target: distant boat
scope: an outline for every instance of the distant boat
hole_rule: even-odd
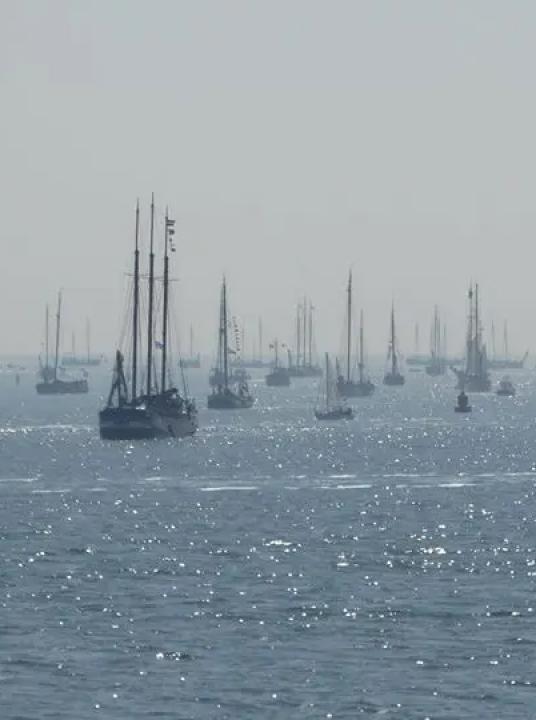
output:
[[[75,333],[72,334],[72,344],[71,353],[64,354],[62,358],[62,365],[65,366],[91,367],[100,365],[103,357],[91,354],[91,331],[89,319],[86,319],[86,353],[81,355],[76,354]]]
[[[495,345],[495,327],[493,322],[492,325],[492,357],[488,362],[490,369],[498,370],[505,369],[523,369],[524,366],[529,354],[528,351],[520,358],[514,358],[510,356],[508,340],[508,326],[505,320],[503,332],[503,352],[502,356],[497,355]]]
[[[189,348],[190,352],[188,357],[184,357],[180,359],[179,364],[181,368],[186,369],[188,368],[193,369],[200,369],[201,365],[200,353],[194,353],[193,328],[194,327],[190,326],[190,346]]]
[[[246,379],[234,383],[229,371],[229,350],[228,327],[227,290],[225,277],[222,284],[220,304],[220,317],[218,339],[218,358],[217,365],[212,374],[210,383],[213,388],[211,393],[208,397],[207,406],[211,409],[246,409],[252,407],[254,403],[254,399],[250,392]],[[213,384],[212,378],[215,378],[217,382]]]
[[[431,332],[431,341],[430,358],[426,368],[426,373],[430,376],[439,376],[445,374],[447,365],[442,344],[442,331],[438,307],[436,305],[434,309],[434,314]]]
[[[337,387],[340,395],[347,398],[354,397],[362,397],[369,396],[375,391],[375,386],[365,374],[364,353],[364,340],[363,313],[361,310],[360,319],[359,354],[358,370],[359,372],[359,379],[357,382],[352,376],[352,311],[353,307],[352,296],[352,274],[350,270],[348,281],[347,290],[347,305],[346,318],[347,322],[346,333],[346,374],[342,375],[337,362]]]
[[[62,296],[61,291],[58,294],[58,302],[56,318],[56,332],[54,362],[52,367],[49,362],[49,315],[48,304],[46,309],[45,324],[45,361],[44,365],[40,356],[39,361],[40,368],[39,373],[41,381],[36,384],[36,390],[38,394],[43,395],[78,394],[84,394],[88,393],[88,384],[87,379],[83,378],[77,379],[70,379],[63,377],[59,378],[59,345],[60,339],[61,317]]]
[[[169,218],[166,211],[165,223],[162,307],[162,341],[158,342],[161,374],[159,388],[157,384],[156,369],[153,355],[155,318],[154,309],[154,198],[151,203],[148,310],[147,321],[147,347],[146,388],[144,393],[138,393],[138,361],[140,316],[139,269],[139,204],[136,209],[135,253],[134,264],[132,336],[132,372],[130,394],[124,371],[124,356],[117,349],[111,388],[105,408],[99,412],[100,437],[107,440],[132,440],[166,438],[181,438],[194,434],[197,429],[197,414],[195,403],[188,398],[184,385],[182,395],[177,388],[168,384],[168,362],[169,340],[168,336],[169,314],[169,249],[173,250],[174,221]]]
[[[313,314],[314,308],[310,300],[304,298],[302,303],[298,303],[296,317],[296,352],[294,360],[289,366],[289,373],[291,377],[300,378],[313,378],[322,376],[322,369],[313,360],[313,341],[314,333]]]
[[[499,383],[498,390],[497,388],[496,394],[500,396],[507,396],[511,397],[515,396],[516,392],[515,388],[513,384],[508,377],[504,377]]]
[[[276,338],[270,346],[270,348],[274,350],[274,361],[272,369],[270,373],[266,375],[265,381],[268,386],[290,386],[290,376],[288,368],[284,367],[279,364],[279,344]]]
[[[317,420],[332,420],[351,419],[354,417],[352,408],[344,404],[339,394],[336,381],[331,366],[328,354],[326,352],[325,359],[324,381],[322,383],[322,396],[321,403],[315,408],[315,416]]]
[[[460,413],[467,413],[472,411],[472,407],[469,404],[469,399],[463,389],[462,389],[460,393],[457,398],[457,404],[455,407],[455,412]]]
[[[388,386],[401,386],[405,384],[405,379],[400,370],[400,363],[396,336],[394,303],[391,310],[390,336],[387,360],[390,364],[390,369],[385,373],[383,383]]]
[[[409,368],[410,366],[410,372],[417,372],[429,363],[430,357],[421,353],[420,350],[419,323],[415,323],[415,342],[414,353],[410,355],[406,358],[406,363]]]
[[[479,301],[479,287],[476,283],[475,289],[471,286],[468,293],[469,303],[469,310],[467,334],[465,368],[461,369],[451,366],[458,379],[458,389],[466,389],[471,392],[489,392],[491,388],[491,382],[488,370],[488,363],[486,347],[483,343]]]

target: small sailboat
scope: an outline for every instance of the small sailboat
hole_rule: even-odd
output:
[[[462,389],[460,393],[457,398],[457,404],[455,407],[455,412],[460,413],[468,413],[472,411],[472,408],[469,404],[469,398],[463,389]]]
[[[50,367],[49,360],[49,316],[48,305],[46,309],[45,330],[45,364],[42,363],[41,356],[39,360],[40,369],[39,374],[42,380],[36,384],[36,390],[38,394],[43,395],[76,394],[84,394],[88,393],[88,383],[86,378],[70,379],[63,377],[59,378],[59,353],[62,299],[61,290],[58,295],[58,302],[56,318],[56,333],[55,346],[54,365]]]
[[[315,410],[315,416],[317,420],[329,420],[352,419],[354,416],[352,408],[344,404],[337,388],[337,384],[333,375],[328,353],[325,353],[325,359],[324,382],[322,382],[322,393],[323,395],[321,404]]]
[[[132,336],[132,372],[130,395],[124,371],[124,356],[117,349],[111,388],[106,406],[99,414],[100,438],[108,440],[130,440],[185,437],[195,433],[197,429],[197,412],[195,404],[187,395],[183,375],[183,393],[168,383],[168,360],[169,340],[168,333],[169,317],[169,250],[173,250],[172,239],[174,232],[174,221],[169,218],[166,211],[165,224],[163,287],[162,300],[162,342],[155,343],[153,338],[154,318],[154,201],[154,197],[151,203],[148,312],[147,323],[147,346],[146,393],[138,393],[138,367],[140,298],[139,285],[140,278],[139,261],[139,204],[136,209],[135,253],[134,266]],[[161,350],[160,365],[161,374],[160,387],[157,387],[156,368],[153,356],[153,348],[156,344]]]
[[[383,383],[388,386],[401,386],[405,384],[405,378],[401,373],[399,367],[399,355],[397,346],[395,326],[395,318],[394,303],[391,312],[390,335],[388,354],[387,359],[390,363],[390,367],[386,373],[385,372]]]
[[[346,318],[347,322],[346,333],[346,376],[340,372],[340,367],[337,361],[337,385],[340,395],[348,398],[353,397],[363,397],[371,395],[374,391],[375,387],[373,383],[365,376],[363,312],[361,310],[360,319],[359,352],[359,360],[358,364],[359,376],[357,383],[352,376],[352,362],[351,358],[352,340],[352,274],[350,270],[347,289],[347,309]]]
[[[290,376],[288,368],[284,367],[279,364],[279,343],[276,338],[270,346],[270,348],[274,350],[274,363],[271,372],[266,376],[265,380],[267,386],[290,386]]]
[[[499,383],[498,390],[497,388],[496,394],[500,396],[504,396],[511,397],[515,396],[516,390],[512,382],[508,377],[504,377]]]
[[[218,363],[211,376],[210,383],[213,389],[207,400],[207,406],[211,409],[244,409],[252,407],[254,399],[249,390],[246,377],[237,381],[235,376],[231,376],[229,370],[228,312],[227,303],[227,288],[225,277],[222,284],[220,307],[220,316],[218,346]]]

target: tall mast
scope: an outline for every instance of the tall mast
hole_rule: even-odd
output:
[[[307,300],[304,295],[303,302],[303,356],[302,354],[303,360],[302,364],[304,368],[307,363],[306,351],[307,331]]]
[[[361,385],[364,380],[364,322],[363,309],[360,312],[360,321],[359,344],[359,381]]]
[[[481,362],[480,341],[480,329],[479,306],[479,288],[478,284],[475,284],[475,330],[474,328],[475,336],[475,372],[480,373]]]
[[[279,361],[278,350],[279,348],[278,341],[277,337],[274,341],[274,367],[277,369],[279,365]]]
[[[168,336],[168,315],[169,293],[169,257],[168,248],[170,235],[173,235],[173,227],[175,221],[170,219],[166,207],[165,224],[164,251],[164,266],[163,289],[163,306],[162,329],[162,351],[161,374],[161,392],[164,393],[166,388],[166,372]]]
[[[300,315],[301,311],[301,305],[302,304],[298,303],[297,310],[296,323],[297,323],[296,327],[297,333],[297,342],[296,363],[296,367],[299,367],[300,363],[301,341],[301,319]]]
[[[61,306],[62,294],[59,290],[58,297],[58,303],[56,319],[56,332],[55,355],[54,376],[54,380],[58,379],[57,378],[57,372],[59,360],[60,329],[61,319]]]
[[[45,366],[48,370],[49,364],[49,306],[47,302],[46,306],[45,317],[45,348],[46,364]]]
[[[227,391],[228,386],[228,348],[227,315],[227,306],[226,283],[225,276],[223,280],[222,297],[222,322],[223,350],[224,374],[224,386]]]
[[[313,312],[314,308],[310,300],[309,303],[309,326],[308,349],[308,363],[311,368],[312,366],[312,352],[313,330]]]
[[[326,410],[330,409],[329,408],[329,395],[330,391],[329,380],[329,359],[327,351],[325,354],[325,364],[326,386]]]
[[[495,325],[493,320],[492,319],[491,328],[491,334],[492,350],[492,354],[494,361],[496,358],[496,338]]]
[[[473,296],[473,288],[471,283],[468,294],[469,304],[468,332],[467,333],[467,352],[466,369],[468,374],[472,373],[473,365]]]
[[[132,365],[132,401],[134,401],[137,395],[137,374],[138,352],[138,335],[139,313],[139,199],[136,208],[135,231],[135,253],[134,260],[133,311],[133,342]],[[88,362],[89,360],[89,323],[88,325]]]
[[[350,383],[351,348],[351,334],[352,312],[352,273],[350,269],[349,274],[347,290],[347,382]]]
[[[391,319],[391,344],[392,374],[395,375],[397,370],[397,362],[395,344],[395,323],[394,306],[394,302],[392,306]]]
[[[258,324],[259,346],[259,359],[262,365],[263,357],[263,331],[262,320],[259,316]]]
[[[147,396],[151,395],[152,385],[153,346],[153,313],[154,291],[154,194],[152,194],[151,207],[150,234],[149,276],[148,320],[148,330],[147,369]]]

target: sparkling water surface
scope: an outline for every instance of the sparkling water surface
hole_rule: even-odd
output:
[[[454,380],[410,373],[405,388],[379,388],[375,397],[355,401],[356,419],[345,423],[319,424],[313,418],[316,381],[295,381],[292,388],[265,388],[261,371],[254,371],[253,387],[259,401],[251,411],[231,412],[206,411],[206,370],[191,370],[189,377],[200,408],[200,433],[182,441],[104,443],[97,437],[97,413],[107,394],[110,368],[91,371],[89,396],[37,397],[32,375],[24,375],[18,388],[11,374],[0,375],[0,577],[0,715],[4,720],[69,719],[355,718],[360,716],[431,719],[536,718],[536,529],[535,525],[536,433],[536,387],[531,371],[513,373],[518,397],[472,396],[473,414],[456,416]]]

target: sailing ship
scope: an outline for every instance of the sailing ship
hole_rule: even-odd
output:
[[[218,342],[218,359],[217,366],[213,371],[211,377],[212,392],[208,397],[207,404],[209,409],[237,409],[250,408],[254,403],[254,399],[250,393],[246,378],[236,381],[236,376],[231,376],[229,369],[229,356],[230,352],[228,334],[228,316],[226,279],[224,278],[222,284],[220,304],[220,312]]]
[[[155,298],[154,243],[154,195],[151,204],[147,337],[146,391],[139,392],[138,379],[140,372],[138,360],[140,325],[139,202],[136,209],[135,242],[133,287],[132,348],[132,366],[130,394],[125,374],[123,353],[117,349],[111,388],[106,406],[99,414],[100,437],[109,440],[127,440],[186,437],[197,431],[197,412],[195,404],[187,395],[184,379],[182,393],[168,382],[169,322],[169,251],[174,251],[173,238],[175,221],[170,219],[166,210],[164,229],[164,257],[162,303],[162,341],[155,343],[153,336],[155,324],[154,302]],[[161,350],[160,366],[161,374],[159,387],[157,381],[156,365],[152,347],[157,347]]]
[[[194,327],[190,326],[190,337],[189,352],[189,356],[181,358],[179,362],[180,367],[184,369],[200,369],[201,365],[201,361],[199,352],[194,353],[194,333],[193,328]]]
[[[439,312],[437,304],[434,309],[434,314],[431,331],[431,339],[430,358],[428,363],[425,368],[426,372],[429,376],[439,376],[445,374],[446,370],[446,364],[444,348],[442,348],[442,331]]]
[[[503,331],[503,353],[502,357],[497,355],[495,341],[495,326],[493,322],[491,331],[492,335],[492,358],[488,360],[490,369],[523,369],[523,368],[528,357],[528,351],[520,358],[512,358],[509,353],[508,330],[507,320],[505,321]]]
[[[359,350],[359,360],[358,364],[359,378],[356,382],[352,376],[352,310],[353,306],[352,299],[352,272],[350,271],[348,280],[347,291],[347,307],[346,318],[347,322],[346,333],[346,376],[340,372],[340,367],[337,361],[337,385],[340,395],[346,397],[362,397],[369,396],[374,392],[375,386],[365,374],[364,353],[364,338],[363,313],[361,310],[360,319]]]
[[[86,338],[86,351],[85,355],[78,355],[76,349],[75,332],[72,333],[71,353],[64,354],[62,358],[62,366],[75,366],[88,367],[100,365],[102,358],[101,356],[93,355],[91,352],[91,329],[89,319],[86,319],[86,326],[85,330]]]
[[[396,337],[394,302],[391,311],[390,336],[387,360],[390,365],[390,367],[384,375],[383,384],[389,386],[401,386],[405,384],[405,378],[400,371],[400,361]]]
[[[479,287],[476,283],[474,290],[471,284],[468,294],[469,304],[469,309],[466,348],[465,368],[461,369],[451,366],[452,371],[457,375],[459,389],[466,389],[471,392],[487,392],[491,390],[491,382],[488,370],[488,364],[486,348],[482,338],[482,329],[480,316],[479,295]]]
[[[331,366],[328,353],[325,353],[325,359],[324,382],[322,382],[322,401],[315,409],[315,416],[317,420],[329,420],[352,419],[354,416],[352,408],[344,404],[338,390],[336,381]]]
[[[314,307],[311,302],[304,298],[303,303],[299,303],[297,307],[296,320],[296,350],[295,361],[289,367],[289,372],[292,377],[301,378],[318,377],[322,377],[322,369],[317,364],[313,362],[313,341],[314,334],[313,315]]]
[[[269,347],[274,350],[274,363],[271,372],[266,376],[265,381],[268,386],[290,386],[290,376],[288,368],[284,367],[279,364],[279,343],[277,337]]]
[[[52,367],[49,363],[49,312],[47,304],[45,319],[45,363],[39,356],[39,373],[41,381],[36,384],[36,390],[38,394],[45,395],[72,394],[86,394],[88,391],[88,383],[86,378],[72,379],[64,377],[59,378],[59,353],[61,318],[62,296],[61,290],[58,294],[58,303],[56,317],[56,329],[54,363]]]

